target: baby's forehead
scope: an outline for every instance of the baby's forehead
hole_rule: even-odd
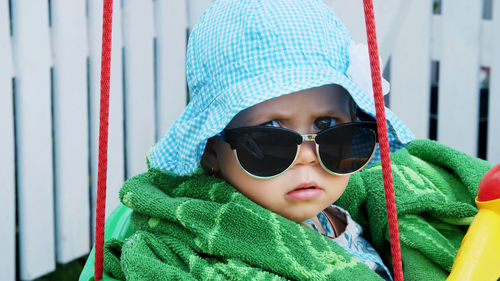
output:
[[[350,112],[351,98],[348,92],[340,86],[336,85],[326,85],[320,87],[307,89],[297,92],[286,94],[279,97],[273,98],[257,104],[241,111],[232,119],[226,128],[231,128],[249,125],[257,125],[269,121],[270,118],[289,118],[297,115],[304,116],[316,116],[350,117]]]

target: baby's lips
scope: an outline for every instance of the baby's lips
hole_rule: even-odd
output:
[[[477,200],[482,202],[500,199],[500,164],[498,164],[492,168],[485,174],[480,182],[478,190],[478,196]]]

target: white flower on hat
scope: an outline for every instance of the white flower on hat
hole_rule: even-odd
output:
[[[370,66],[368,46],[364,44],[356,43],[358,44],[351,44],[349,48],[349,66],[347,72],[348,77],[364,92],[368,95],[369,98],[373,100],[373,91],[371,75],[371,70]],[[382,77],[382,90],[384,95],[388,94],[390,90],[390,83]],[[382,71],[383,67],[380,57],[379,57],[380,64],[380,68]]]

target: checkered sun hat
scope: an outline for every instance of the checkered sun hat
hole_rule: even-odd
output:
[[[191,100],[184,112],[174,123],[167,133],[153,148],[150,153],[150,166],[182,174],[192,173],[198,167],[208,138],[222,131],[236,114],[249,107],[269,99],[302,90],[329,84],[338,84],[346,89],[360,108],[371,116],[375,116],[374,102],[346,73],[349,66],[348,48],[353,42],[351,36],[338,17],[320,0],[218,0],[204,13],[190,34],[187,52],[187,77]],[[390,110],[386,109],[391,151],[395,151],[409,143],[415,137]]]

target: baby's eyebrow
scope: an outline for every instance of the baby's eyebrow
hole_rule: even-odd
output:
[[[273,110],[254,110],[248,111],[241,115],[235,120],[238,125],[256,125],[271,121],[271,120],[280,119],[290,118],[292,112],[288,113],[280,109],[273,108]]]
[[[228,129],[246,126],[252,125],[256,125],[260,124],[260,120],[264,120],[263,118],[259,119],[258,120],[259,116],[253,117],[255,116],[237,116],[237,118],[233,118],[226,128]],[[270,121],[268,120],[267,120],[263,122]]]
[[[346,110],[332,109],[325,110],[327,111],[317,113],[318,116],[321,117],[327,117],[340,118],[344,118],[349,119],[350,117],[350,112]]]
[[[279,118],[264,118],[261,116],[255,116],[250,118],[249,118],[246,120],[244,122],[245,125],[259,125],[277,119],[281,119]]]

